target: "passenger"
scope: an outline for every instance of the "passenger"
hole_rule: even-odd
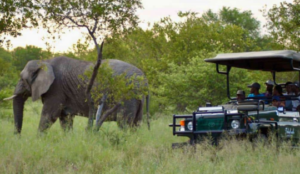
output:
[[[280,85],[276,85],[274,88],[273,92],[272,105],[278,107],[285,107],[285,100],[283,96],[284,96],[282,92],[282,87]]]
[[[299,82],[294,82],[293,84],[292,82],[291,89],[292,93],[295,93],[293,94],[297,96],[298,94],[299,96]]]
[[[287,92],[283,94],[285,95],[294,95],[292,92],[292,84],[294,83],[290,82],[287,82],[285,85],[286,91]]]
[[[294,100],[293,98],[292,103],[293,107],[292,108],[293,111],[299,111],[300,108],[299,103],[300,105],[299,99],[300,101],[300,96],[298,96],[299,94],[299,84],[298,82],[294,82],[291,86],[292,93],[296,96],[297,96],[296,98],[298,99]]]
[[[293,83],[291,82],[287,82],[285,85],[286,91],[287,92],[283,94],[285,95],[295,95],[292,91],[292,87]],[[292,100],[286,100],[285,102],[285,106],[286,110],[291,111],[293,110],[293,107]]]
[[[267,97],[272,97],[272,93],[274,84],[274,82],[270,80],[268,80],[265,82],[266,88],[266,92],[263,94]]]
[[[242,90],[238,90],[236,96],[237,103],[238,102],[240,102],[244,100],[245,98],[245,92]]]
[[[260,86],[260,84],[255,82],[256,83],[254,83],[250,85],[247,86],[252,89],[250,89],[250,95],[249,93],[248,97],[264,97],[264,94],[260,94],[259,92]]]

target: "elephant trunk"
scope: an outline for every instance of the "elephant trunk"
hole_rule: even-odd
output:
[[[23,118],[23,114],[24,106],[25,102],[30,95],[30,93],[25,84],[23,80],[20,79],[15,89],[14,94],[10,97],[3,99],[5,100],[9,100],[13,99],[13,109],[14,115],[15,129],[15,133],[21,133]]]
[[[21,133],[23,118],[23,113],[25,101],[26,101],[28,97],[27,97],[23,95],[20,95],[16,96],[13,100],[13,105],[14,117],[15,129],[15,133]]]

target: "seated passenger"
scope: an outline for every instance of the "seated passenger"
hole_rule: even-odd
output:
[[[283,88],[279,85],[276,85],[273,90],[273,92],[272,105],[278,107],[285,107],[285,100],[283,96],[282,89]]]
[[[256,83],[254,83],[250,85],[247,86],[252,89],[250,89],[250,95],[249,93],[248,97],[262,97],[263,99],[264,95],[265,94],[261,94],[259,93],[260,85],[261,84],[254,82]]]
[[[300,94],[299,93],[299,84],[298,82],[294,82],[293,84],[292,82],[291,89],[293,94],[297,96]],[[300,99],[300,96],[296,98],[298,99],[296,100],[292,100],[292,104],[293,106],[292,110],[294,111],[298,110],[299,112],[300,108],[300,101],[299,103]]]
[[[242,90],[238,90],[236,96],[237,103],[238,102],[240,102],[244,100],[245,98],[245,92]]]
[[[294,93],[292,91],[292,87],[293,83],[291,82],[286,82],[285,86],[286,90],[286,94],[285,92],[284,95],[294,95]]]
[[[274,84],[274,82],[270,80],[268,80],[265,82],[266,88],[266,92],[263,94],[267,97],[272,97],[273,88]]]
[[[286,82],[285,87],[286,91],[287,92],[282,95],[295,95],[292,91],[292,87],[293,83],[291,82]],[[286,100],[285,102],[285,106],[286,110],[291,111],[292,111],[293,106],[292,104],[292,100]]]

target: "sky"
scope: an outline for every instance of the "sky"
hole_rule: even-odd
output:
[[[170,16],[173,20],[178,21],[177,13],[180,11],[191,11],[199,13],[200,15],[210,9],[214,12],[218,12],[224,6],[233,8],[237,8],[242,11],[248,10],[252,11],[254,17],[261,22],[262,26],[266,21],[266,20],[260,11],[265,5],[267,9],[271,8],[274,4],[279,5],[283,0],[221,0],[141,0],[144,8],[137,11],[137,13],[141,21],[139,25],[143,28],[147,28],[147,25],[150,21],[151,24],[158,21],[163,17]],[[16,38],[11,38],[12,48],[20,46],[24,47],[27,45],[34,45],[45,49],[46,47],[45,40],[42,39],[46,32],[42,30],[27,30],[22,30],[22,36]],[[52,51],[61,52],[68,51],[82,36],[79,31],[72,31],[74,32],[69,32],[61,37],[62,38],[54,43],[50,43],[54,46],[53,47]],[[285,0],[288,2],[292,2],[294,0]],[[265,31],[262,27],[263,34]]]

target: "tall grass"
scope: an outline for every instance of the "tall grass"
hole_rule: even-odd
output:
[[[170,145],[174,142],[182,142],[187,140],[186,138],[174,137],[170,129],[167,125],[171,120],[171,115],[157,114],[151,124],[151,130],[148,131],[146,123],[136,130],[120,130],[114,122],[106,123],[105,122],[99,133],[91,133],[84,131],[88,121],[86,118],[76,117],[73,131],[69,132],[63,132],[58,122],[51,127],[47,134],[38,137],[37,129],[40,116],[41,104],[29,102],[26,106],[22,136],[13,135],[13,120],[0,116],[0,173],[115,173],[299,173],[300,150],[296,149],[287,148],[283,146],[277,149],[274,142],[266,146],[259,144],[255,146],[247,141],[239,141],[235,140],[227,141],[222,141],[220,146],[216,148],[210,145],[206,142],[196,146],[196,148],[188,147],[181,149],[172,150]],[[10,111],[0,113],[1,114],[6,114]]]

